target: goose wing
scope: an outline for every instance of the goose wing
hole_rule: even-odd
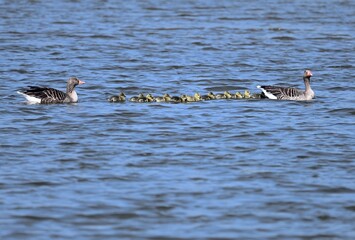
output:
[[[41,103],[58,103],[62,102],[66,99],[67,95],[67,94],[59,90],[52,88],[43,87],[33,86],[29,86],[29,87],[27,90],[23,91],[23,93],[29,96],[37,98],[41,100]]]
[[[285,99],[294,98],[304,94],[304,92],[298,89],[294,88],[289,88],[274,86],[261,86],[257,87],[260,88],[262,90],[266,97],[267,97],[270,99]]]

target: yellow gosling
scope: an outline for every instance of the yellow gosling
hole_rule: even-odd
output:
[[[211,98],[209,99],[216,99],[216,95],[212,92],[210,92],[206,95],[209,97]]]
[[[235,96],[238,100],[239,99],[243,98],[243,96],[240,92],[236,92]]]
[[[225,99],[226,98],[224,94],[222,93],[217,94],[215,95],[215,99]]]
[[[187,94],[186,98],[186,102],[195,102],[196,100],[194,96],[188,96]]]
[[[165,100],[163,96],[157,96],[159,97],[155,97],[155,101],[158,102],[165,102]]]
[[[165,100],[167,102],[171,100],[171,96],[168,94],[164,94],[163,97]]]
[[[195,101],[201,101],[201,95],[199,93],[195,93],[194,96]]]
[[[147,94],[145,98],[146,98],[146,102],[151,102],[155,101],[155,99],[152,94]]]
[[[126,96],[122,91],[118,96],[118,101],[121,101],[122,102],[126,100]]]
[[[226,99],[231,99],[232,98],[232,94],[227,91],[225,91],[224,94]]]
[[[145,98],[143,94],[142,93],[137,96],[131,97],[130,100],[132,102],[140,102],[141,99]]]
[[[247,99],[251,98],[250,91],[246,90],[245,90],[243,98]]]

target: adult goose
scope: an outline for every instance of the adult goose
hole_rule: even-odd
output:
[[[292,100],[301,101],[310,100],[314,98],[315,96],[314,92],[311,88],[310,81],[312,74],[310,70],[305,70],[304,73],[303,78],[305,86],[305,90],[299,90],[301,89],[283,87],[273,86],[257,86],[257,88],[261,89],[262,92],[265,97],[270,99],[285,100]]]
[[[60,103],[75,103],[78,101],[78,97],[75,88],[77,85],[84,84],[85,82],[75,77],[71,77],[67,82],[66,92],[61,91],[53,88],[42,87],[36,86],[30,86],[23,91],[18,91],[18,93],[22,95],[26,98],[28,102],[33,103],[47,104]]]

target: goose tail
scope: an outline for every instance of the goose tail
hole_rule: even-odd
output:
[[[41,103],[41,99],[37,98],[33,96],[27,95],[26,93],[19,91],[17,91],[17,93],[25,97],[28,102],[31,103],[35,104],[37,103]]]
[[[263,86],[258,85],[257,88],[260,89],[265,96],[266,98],[271,99],[277,99],[277,97],[273,94],[272,93],[267,91]]]

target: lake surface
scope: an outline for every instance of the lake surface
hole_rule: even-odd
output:
[[[354,105],[355,53],[355,1],[287,1],[282,0],[220,1],[176,1],[0,1],[0,227],[0,239],[283,239],[354,239],[355,235],[355,110]],[[159,103],[108,103],[106,98],[123,90],[129,98],[141,93],[157,95],[168,93],[172,95],[246,90],[257,93],[256,85],[264,84],[303,87],[302,74],[307,67],[313,71],[312,87],[316,94],[315,101],[300,102],[261,100],[220,100],[181,104]],[[16,91],[28,85],[43,85],[65,90],[66,79],[75,75],[87,83],[77,88],[80,103],[65,105],[28,105]]]

